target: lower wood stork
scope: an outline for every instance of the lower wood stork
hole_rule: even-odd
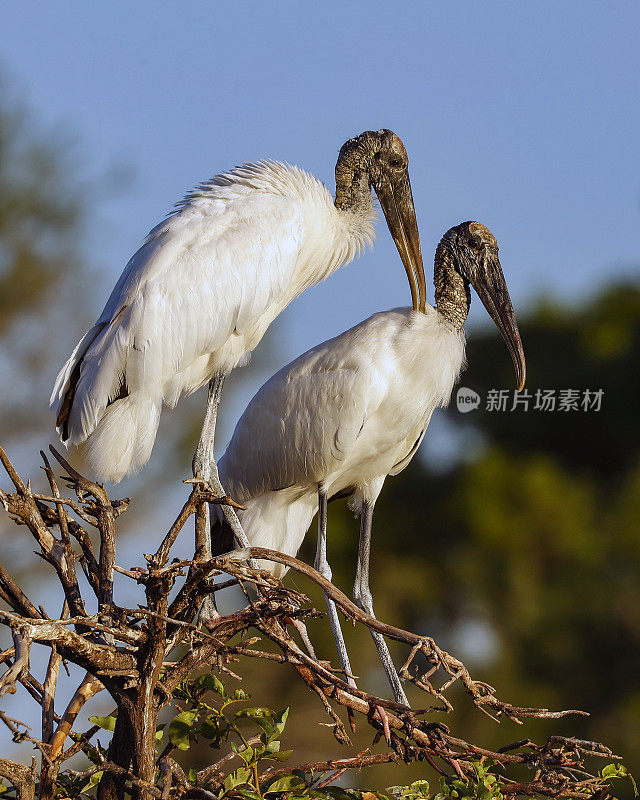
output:
[[[51,400],[57,414],[56,424],[63,442],[76,445],[84,442],[93,473],[101,480],[116,482],[143,467],[150,457],[163,405],[173,407],[181,397],[210,382],[207,414],[193,464],[194,475],[211,482],[213,490],[223,494],[212,453],[216,414],[224,377],[247,358],[276,316],[300,293],[324,279],[373,241],[375,212],[371,192],[375,190],[409,279],[415,309],[424,306],[424,283],[418,231],[404,144],[392,131],[365,132],[342,145],[335,169],[336,189],[335,200],[322,183],[296,166],[268,161],[246,165],[218,175],[197,187],[150,234],[128,263],[96,324],[83,336],[57,377]],[[233,510],[225,506],[225,515],[241,537]]]
[[[466,222],[448,230],[437,247],[434,272],[435,307],[397,309],[376,314],[342,334],[310,350],[277,373],[255,395],[242,416],[220,464],[222,480],[233,497],[247,507],[239,515],[249,543],[295,556],[318,509],[318,539],[315,567],[328,579],[332,577],[326,554],[327,501],[336,496],[348,496],[350,505],[362,517],[353,600],[368,614],[374,615],[369,582],[369,565],[373,508],[387,475],[396,475],[408,465],[421,443],[435,408],[446,406],[464,363],[465,339],[463,330],[470,304],[470,283],[475,289],[506,342],[514,362],[519,390],[525,384],[525,359],[515,316],[499,260],[497,242],[489,230],[479,222]],[[382,635],[372,633],[397,702],[408,702]],[[212,524],[213,549],[218,555],[233,548],[233,539],[218,510]],[[326,599],[343,670],[352,672],[334,604]],[[262,566],[281,576],[286,570],[282,565],[262,562]]]

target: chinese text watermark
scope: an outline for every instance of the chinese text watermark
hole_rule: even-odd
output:
[[[541,412],[597,412],[601,411],[604,394],[604,389],[538,389],[534,391],[526,390],[520,391],[504,389],[488,389],[484,403],[479,393],[466,387],[461,387],[457,390],[456,401],[457,408],[460,413],[467,413],[481,407],[488,412],[536,411]]]

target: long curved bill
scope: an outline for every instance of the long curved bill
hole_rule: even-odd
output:
[[[497,326],[510,352],[515,368],[518,392],[524,388],[526,380],[526,367],[525,356],[514,311],[512,305],[506,283],[498,257],[493,255],[486,257],[482,269],[478,270],[471,282],[480,299]]]
[[[388,227],[402,260],[410,285],[414,310],[424,312],[426,307],[426,287],[418,227],[409,177],[404,177],[395,184],[386,176],[374,187],[387,222]]]

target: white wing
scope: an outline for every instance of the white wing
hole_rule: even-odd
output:
[[[388,474],[391,476],[395,476],[405,469],[413,458],[420,446],[423,440],[433,412],[432,410],[425,423],[424,427],[406,455],[399,461],[395,464]]]
[[[175,379],[198,359],[219,349],[234,333],[241,336],[251,329],[274,303],[282,302],[294,272],[303,232],[303,219],[299,203],[294,199],[228,181],[221,185],[209,184],[202,193],[191,196],[178,211],[154,229],[126,267],[95,326],[83,338],[58,377],[51,400],[61,410],[71,402],[67,429],[71,443],[83,441],[96,427],[108,404],[120,395],[140,391],[159,401],[177,402],[180,392],[198,389]]]
[[[309,486],[322,481],[348,457],[367,419],[379,406],[386,392],[386,379],[378,370],[366,347],[359,347],[357,329],[351,330],[317,347],[300,357],[271,378],[253,398],[237,425],[231,441],[220,463],[221,476],[226,489],[240,501],[271,491],[295,485]]]

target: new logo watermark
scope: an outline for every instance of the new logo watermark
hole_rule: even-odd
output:
[[[478,408],[481,402],[481,398],[479,394],[470,388],[464,387],[460,387],[457,392],[456,399],[457,410],[461,413],[467,413]]]
[[[467,413],[481,407],[488,412],[534,411],[539,412],[599,412],[603,406],[604,389],[538,389],[533,392],[526,390],[489,389],[483,402],[480,394],[467,387],[459,387],[456,396],[457,410],[461,413]]]

